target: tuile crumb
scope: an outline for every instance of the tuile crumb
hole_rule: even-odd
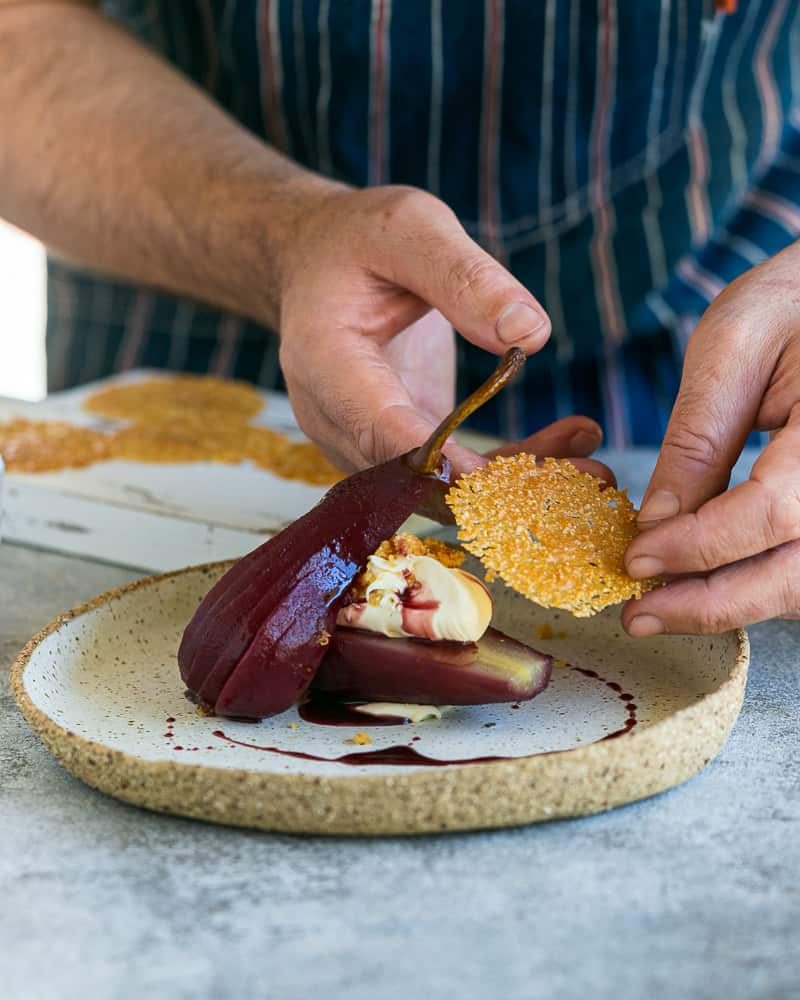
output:
[[[298,723],[296,722],[290,722],[288,728],[292,730],[296,730],[298,727]]]
[[[462,544],[485,564],[487,581],[497,577],[538,605],[565,609],[577,617],[588,617],[609,606],[638,596],[661,583],[657,580],[634,581],[624,570],[623,557],[628,544],[638,534],[635,509],[626,494],[575,468],[569,461],[546,458],[540,466],[533,455],[523,453],[509,457],[499,456],[485,466],[460,478],[447,494],[446,500],[454,514]]]
[[[548,623],[544,623],[536,627],[535,632],[536,638],[542,640],[550,640],[554,637],[552,626]]]
[[[466,554],[461,550],[435,539],[429,538],[420,538],[414,535],[406,533],[399,533],[381,543],[374,555],[383,558],[390,558],[394,556],[430,556],[449,568],[459,568],[465,560]]]
[[[411,534],[399,533],[382,542],[373,555],[387,560],[393,557],[426,556],[433,558],[448,568],[459,568],[466,559],[466,553],[462,550],[432,538],[420,538]],[[354,581],[350,595],[356,599],[362,598],[366,590],[375,579],[375,575],[368,566]],[[416,582],[412,573],[407,573],[406,584],[411,588]],[[371,602],[378,605],[382,596],[375,592],[371,597]]]
[[[367,732],[356,732],[352,737],[344,742],[360,746],[369,745],[372,743],[372,739]]]

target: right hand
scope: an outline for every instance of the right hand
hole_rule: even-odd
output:
[[[550,335],[549,318],[534,297],[494,259],[469,238],[452,211],[434,196],[413,188],[383,187],[354,191],[333,185],[320,197],[317,193],[301,216],[280,263],[280,361],[299,425],[341,469],[351,471],[386,461],[421,444],[454,405],[455,363],[453,324],[467,340],[497,355],[516,344],[529,354],[541,349]],[[564,454],[570,439],[584,429],[600,443],[599,427],[584,418],[568,418],[546,432]],[[453,445],[446,452],[459,472],[473,468],[483,460],[470,450]]]

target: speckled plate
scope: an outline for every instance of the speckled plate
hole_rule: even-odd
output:
[[[26,718],[58,760],[76,776],[102,791],[143,807],[225,823],[280,831],[368,834],[407,833],[506,826],[600,811],[660,792],[694,775],[720,750],[740,710],[749,659],[748,639],[742,631],[709,638],[675,637],[633,641],[620,629],[618,608],[583,621],[538,608],[512,593],[495,587],[495,625],[559,658],[548,690],[529,703],[451,709],[441,720],[398,726],[327,726],[304,721],[294,710],[256,725],[202,717],[185,698],[175,659],[179,637],[198,602],[228,564],[216,564],[148,578],[109,592],[59,617],[34,637],[15,662],[11,677],[14,695]],[[372,743],[362,747],[349,742],[358,729],[369,733]]]

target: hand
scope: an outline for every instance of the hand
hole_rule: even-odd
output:
[[[455,349],[451,323],[471,342],[498,355],[514,343],[530,354],[542,347],[550,334],[549,318],[532,295],[467,235],[450,209],[433,196],[413,188],[389,187],[353,191],[333,186],[323,198],[315,197],[301,217],[279,267],[282,278],[280,302],[281,365],[299,424],[340,468],[352,470],[382,462],[422,444],[453,404],[455,387]],[[480,459],[467,449],[451,446],[446,453],[460,470],[472,468]]]
[[[688,346],[681,387],[638,521],[645,530],[631,543],[625,558],[628,572],[636,578],[663,574],[680,578],[624,607],[623,624],[633,637],[665,633],[714,633],[778,616],[800,617],[800,244],[796,244],[733,282],[708,308]],[[748,481],[726,492],[730,471],[752,429],[771,431],[771,440],[755,464]]]

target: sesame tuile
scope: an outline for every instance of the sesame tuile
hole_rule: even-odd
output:
[[[245,382],[206,375],[173,374],[168,377],[112,385],[93,393],[84,401],[83,408],[87,411],[114,420],[129,420],[138,423],[149,423],[185,417],[189,413],[200,416],[208,425],[212,419],[243,423],[263,409],[263,399],[255,387]]]
[[[207,462],[236,464],[247,461],[282,478],[326,487],[338,481],[343,476],[311,441],[296,441],[263,426],[247,423],[263,406],[263,400],[255,388],[244,383],[207,376],[178,375],[164,378],[114,385],[90,395],[82,405],[86,411],[124,424],[107,432],[57,421],[33,421],[21,419],[0,423],[0,450],[10,472],[39,472],[81,467],[111,459],[148,463],[184,463]]]
[[[636,512],[625,491],[607,487],[600,480],[575,468],[569,461],[547,458],[540,466],[533,455],[521,454],[509,457],[498,456],[486,466],[460,478],[445,497],[459,528],[459,539],[467,550],[480,558],[487,570],[487,581],[496,576],[537,604],[567,610],[577,617],[588,617],[609,606],[640,595],[658,585],[658,580],[635,581],[624,572],[623,552],[637,533]]]
[[[9,472],[38,472],[53,471],[65,468],[79,468],[110,458],[110,436],[94,429],[82,427],[59,421],[34,421],[23,418],[17,418],[0,424],[0,453]]]
[[[180,374],[164,378],[114,385],[90,395],[83,404],[86,410],[110,419],[127,421],[128,425],[116,431],[109,439],[112,457],[145,462],[218,462],[235,464],[246,460],[285,479],[297,480],[317,485],[329,485],[341,479],[341,474],[312,442],[294,441],[266,427],[248,423],[264,406],[263,399],[255,387],[244,382],[207,376]]]

